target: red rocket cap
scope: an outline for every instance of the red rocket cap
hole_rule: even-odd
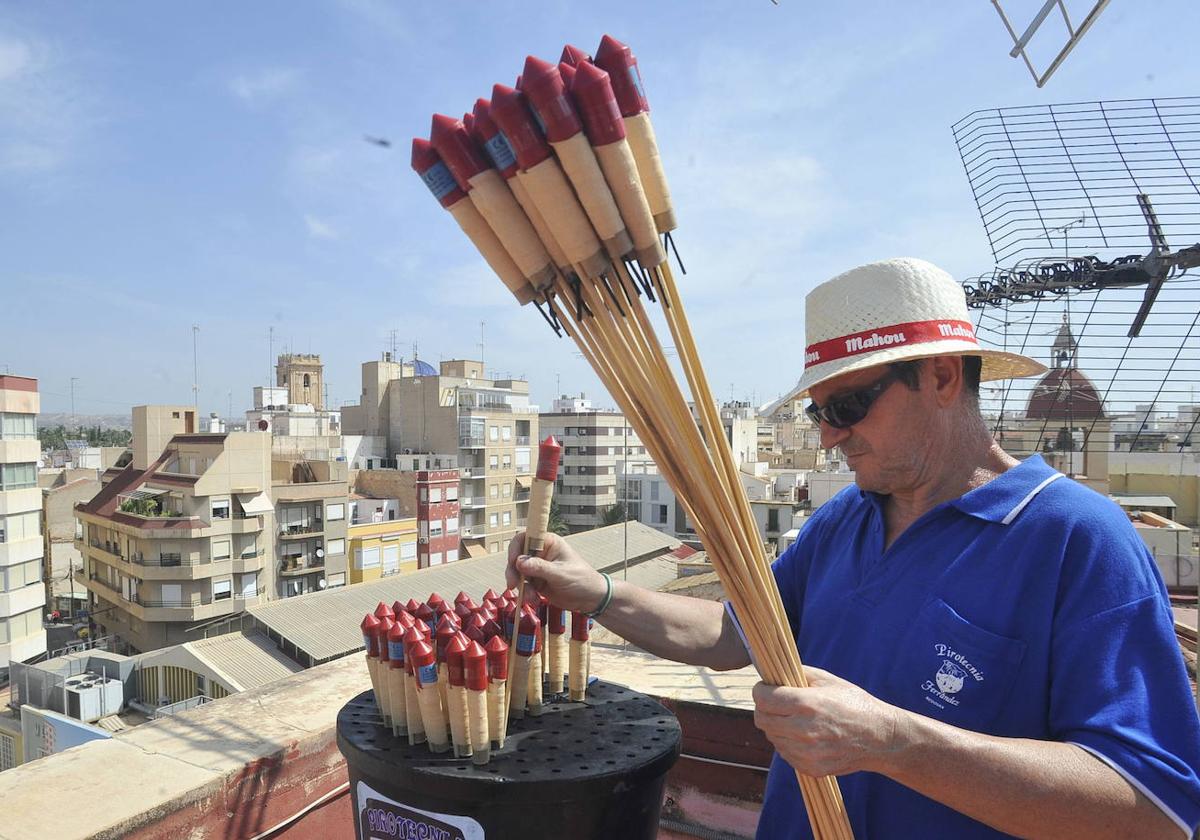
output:
[[[486,642],[488,637],[485,629],[487,621],[482,615],[474,614],[465,624],[463,632],[471,639],[482,644]]]
[[[420,603],[411,597],[405,606],[406,611],[415,617],[416,617],[416,611],[420,608]]]
[[[560,635],[564,633],[566,629],[566,611],[562,608],[552,604],[548,608],[548,629],[551,634]]]
[[[443,206],[448,208],[466,196],[465,192],[460,186],[427,139],[414,137],[412,144],[412,154],[411,165],[434,196]]]
[[[490,114],[490,102],[480,97],[475,104],[471,134],[485,153],[493,165],[506,180],[515,176],[518,169],[517,157],[511,145]]]
[[[432,608],[427,604],[422,603],[417,606],[416,610],[412,613],[415,618],[419,619],[427,625],[435,622],[435,614]]]
[[[594,146],[603,146],[623,139],[626,135],[623,119],[617,104],[608,73],[591,63],[580,65],[574,77],[570,90],[578,108],[590,143]]]
[[[462,119],[463,124],[469,135],[472,134],[474,130],[474,116],[472,112],[465,112]]]
[[[522,89],[542,122],[547,139],[552,143],[568,139],[582,130],[582,125],[566,90],[565,84],[557,66],[541,60],[533,56],[528,56],[524,68]]]
[[[467,689],[475,691],[485,691],[488,686],[488,674],[487,653],[482,644],[473,640],[467,646],[463,656]]]
[[[471,600],[471,597],[464,591],[460,590],[460,591],[455,597],[454,601],[455,605],[466,602]]]
[[[560,63],[565,63],[573,67],[577,67],[582,63],[589,62],[592,60],[591,56],[579,48],[568,44],[563,49],[560,59]]]
[[[528,169],[551,157],[551,150],[528,105],[524,94],[506,86],[497,84],[493,87],[492,98],[488,113],[507,139],[516,156],[521,169]]]
[[[360,625],[363,634],[364,642],[367,652],[368,657],[379,657],[378,637],[376,634],[376,630],[380,622],[373,614],[368,613],[364,618]]]
[[[376,635],[379,640],[379,656],[381,660],[385,662],[389,660],[389,651],[387,643],[388,636],[391,630],[398,625],[391,618],[386,616],[379,621],[375,631]]]
[[[487,656],[489,677],[493,680],[506,680],[508,672],[508,645],[501,636],[497,635],[488,641],[485,647]]]
[[[437,658],[439,662],[445,661],[445,654],[448,644],[454,637],[458,635],[459,628],[452,623],[444,620],[439,626],[435,635]]]
[[[460,635],[456,635],[446,646],[444,657],[447,667],[447,674],[450,685],[457,687],[465,686],[465,670],[464,655],[469,642]]]
[[[398,614],[402,612],[406,609],[404,604],[398,599],[391,604],[393,618],[398,620]]]
[[[484,604],[485,603],[496,601],[499,596],[498,596],[493,589],[489,588],[483,597]]]
[[[552,481],[556,481],[561,453],[561,446],[551,434],[539,446],[538,464],[535,478],[539,480]]]
[[[396,612],[396,623],[402,626],[406,629],[412,626],[416,620],[407,611],[402,609]]]
[[[394,614],[391,608],[385,602],[381,601],[377,606],[374,612],[376,618],[381,619],[386,616],[394,619]]]
[[[484,626],[485,635],[488,640],[494,637],[503,637],[503,631],[501,626],[496,617],[488,619]]]
[[[469,182],[470,178],[490,167],[477,147],[461,121],[441,114],[435,114],[432,119],[431,143],[464,191],[469,191],[470,187]]]
[[[650,110],[636,61],[630,48],[610,36],[604,35],[593,62],[599,67],[609,73],[613,90],[623,116],[632,116]]]
[[[520,593],[518,587],[513,587],[505,591],[505,597],[511,601],[515,603],[518,598]]]
[[[576,70],[575,66],[565,62],[560,62],[558,66],[559,72],[563,80],[565,87],[569,91],[572,83],[575,76]]]
[[[436,611],[441,611],[442,606],[446,604],[445,600],[438,592],[433,592],[426,600],[426,602],[430,607]]]
[[[402,655],[404,637],[408,629],[398,622],[395,622],[387,635],[387,639],[389,650],[389,667],[394,668],[401,668],[405,667],[404,656],[391,656],[393,646],[398,646]]]
[[[537,641],[540,637],[540,622],[534,612],[530,608],[522,611],[518,632],[517,656],[529,656],[536,652]]]
[[[472,610],[464,603],[457,603],[454,608],[454,613],[464,624],[472,615]]]
[[[436,660],[434,651],[431,645],[425,640],[421,639],[411,645],[408,653],[407,660],[411,662],[414,668],[421,668],[433,664]]]
[[[579,612],[572,612],[572,629],[571,636],[572,640],[581,641],[586,641],[590,639],[589,626],[590,619],[586,614]]]

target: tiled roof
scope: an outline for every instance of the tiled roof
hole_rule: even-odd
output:
[[[232,689],[239,690],[249,690],[299,671],[301,667],[282,654],[269,639],[258,633],[245,634],[231,633],[220,636],[185,643],[183,647],[227,679]]]

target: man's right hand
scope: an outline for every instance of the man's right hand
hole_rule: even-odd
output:
[[[525,534],[523,530],[514,537],[509,546],[506,578],[509,588],[518,586],[520,575],[525,575],[528,583],[526,601],[530,600],[530,588],[547,597],[554,605],[570,611],[589,612],[597,609],[606,594],[607,585],[603,577],[571,548],[562,537],[552,533],[545,533],[543,557],[531,557],[524,554]]]

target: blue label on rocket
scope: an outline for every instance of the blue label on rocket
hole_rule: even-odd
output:
[[[457,183],[444,162],[439,161],[425,172],[421,174],[421,178],[432,193],[439,201],[451,192],[457,187]]]
[[[402,641],[389,641],[388,645],[389,659],[404,662],[404,645]]]
[[[637,66],[635,65],[629,67],[629,73],[630,79],[641,100],[645,101],[646,98],[639,72]]]
[[[436,685],[437,681],[437,663],[417,668],[417,677],[418,681],[422,686],[431,685]]]
[[[534,651],[536,640],[536,636],[532,635],[523,635],[518,635],[517,642],[517,653],[523,655],[531,655]]]
[[[516,156],[508,140],[502,132],[498,132],[494,137],[484,143],[484,148],[496,169],[503,171],[516,164]]]

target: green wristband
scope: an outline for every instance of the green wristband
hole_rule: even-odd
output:
[[[613,581],[608,573],[601,573],[605,580],[606,584],[606,593],[599,606],[593,611],[586,614],[591,618],[596,618],[605,612],[611,603],[614,591]]]

